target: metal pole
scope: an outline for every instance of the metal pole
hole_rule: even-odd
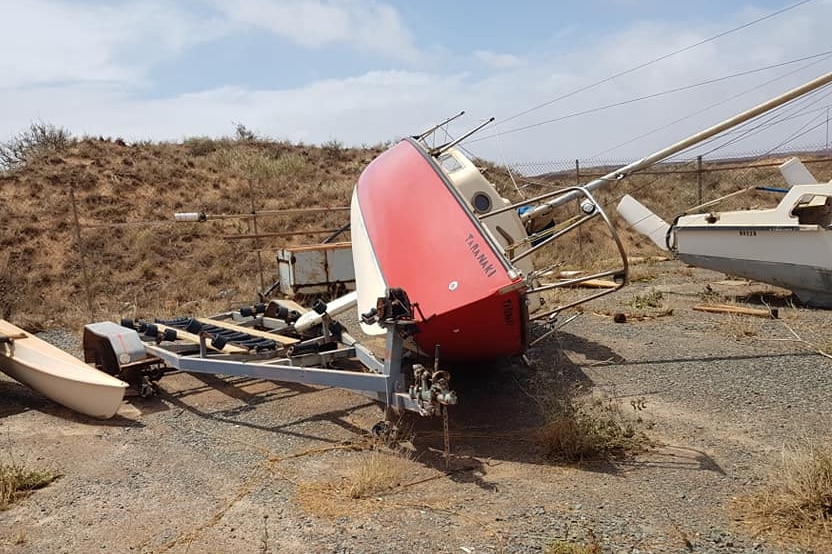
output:
[[[582,232],[583,226],[579,226],[578,229],[579,254],[580,256],[582,265],[584,261],[583,254],[583,241]],[[581,181],[580,170],[579,159],[575,159],[576,181],[576,186],[580,186]]]
[[[254,194],[254,187],[251,179],[248,180],[249,186],[249,193],[251,212],[252,216],[250,220],[253,227],[254,244],[257,254],[257,261],[260,283],[260,294],[265,290],[265,286],[263,270],[262,257],[259,247],[258,233]]]
[[[655,164],[671,156],[737,125],[782,105],[792,100],[832,82],[832,71],[809,82],[702,131],[610,173],[585,185],[585,188],[591,191],[601,186],[624,178],[634,172]],[[580,191],[575,191],[556,198],[525,213],[520,217],[525,221],[532,219],[541,212],[547,212],[552,208],[562,205],[581,196]]]
[[[703,188],[702,186],[703,174],[702,155],[698,155],[697,158],[697,204],[701,204],[703,201]]]
[[[69,191],[70,195],[72,212],[74,221],[75,237],[79,252],[88,310],[89,316],[91,320],[95,319],[88,268],[87,270],[85,250],[83,245],[77,207],[76,199],[74,193],[74,187],[71,185]]]

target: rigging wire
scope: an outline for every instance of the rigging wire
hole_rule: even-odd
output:
[[[826,85],[804,96],[792,100],[770,111],[744,123],[727,133],[723,133],[689,148],[673,157],[677,157],[685,152],[715,143],[728,137],[734,136],[724,144],[702,154],[707,155],[741,140],[755,135],[794,118],[803,116],[807,108],[816,104],[829,96],[831,92],[827,92],[818,98],[819,93],[831,85]]]
[[[814,109],[809,110],[805,109],[800,111],[799,113],[793,114],[788,115],[781,118],[780,122],[786,122],[811,114],[818,112],[824,111],[832,105],[832,104],[828,104]],[[726,131],[723,135],[725,136],[738,134],[739,130],[734,129]]]
[[[811,2],[815,0],[803,0],[796,3],[756,19],[746,23],[671,52],[635,66],[585,86],[579,88],[548,101],[522,111],[498,122],[498,126],[527,114],[583,92],[590,90],[625,75],[632,73],[705,44],[781,15]]]
[[[739,134],[720,145],[705,152],[701,155],[706,156],[737,142],[780,124],[785,121],[778,119],[784,110],[791,109],[791,113],[801,110],[818,103],[832,94],[832,90],[828,91],[819,98],[809,101],[813,96],[830,87],[830,85],[826,85],[802,98],[793,100],[777,108],[763,117],[744,123],[738,130]],[[708,140],[677,154],[677,156],[696,148],[700,148],[709,145],[726,137],[721,135]],[[800,104],[809,102],[807,107]],[[744,131],[741,129],[746,127],[749,127]],[[785,115],[791,115],[787,111]]]
[[[826,124],[826,114],[821,112],[785,139],[775,146],[764,152],[759,156],[762,157],[766,156],[799,138],[820,127]],[[819,120],[820,122],[808,128],[812,123]]]
[[[588,159],[595,159],[654,134],[665,130],[681,122],[692,118],[746,95],[761,89],[767,86],[832,58],[832,51],[827,51],[819,54],[798,59],[792,61],[796,63],[819,57],[821,58],[781,75],[768,80],[756,86],[709,105],[701,109],[637,136],[593,155]],[[787,62],[781,65],[785,65],[793,62]],[[740,128],[747,124],[742,124]],[[736,132],[736,129],[730,132]]]
[[[825,113],[821,112],[795,132],[775,146],[766,151],[759,154],[748,159],[749,162],[759,160],[765,158],[778,149],[801,137],[806,135],[812,131],[825,125],[826,123]],[[617,204],[624,196],[628,194],[632,196],[644,189],[655,184],[665,177],[661,175],[657,176],[645,183],[632,189],[624,194],[616,195],[610,200],[602,204],[603,208],[607,208],[613,204]],[[680,169],[690,166],[694,163],[694,160],[689,160],[681,164]],[[825,98],[832,93],[832,90],[822,97]],[[744,180],[748,181],[747,176]]]
[[[764,122],[757,121],[757,125],[746,131],[739,137],[709,151],[704,155],[712,153],[750,134],[756,133],[800,116],[804,116],[808,113],[817,113],[814,117],[778,144],[768,150],[750,158],[749,161],[762,159],[778,149],[821,127],[826,125],[826,105],[814,109],[808,112],[804,111],[806,107],[811,106],[820,102],[832,95],[832,89],[809,102],[809,98],[832,85],[827,85],[805,97],[793,100],[789,103],[776,109],[776,114]],[[601,203],[602,207],[607,208],[618,202],[626,194],[635,195],[646,188],[654,185],[666,176],[660,174],[640,185],[635,187],[628,192],[614,195],[606,202]],[[690,158],[689,160],[680,162],[680,168],[691,167],[695,160]],[[800,110],[796,116],[791,113],[783,114],[784,109],[787,105],[791,112]],[[540,186],[548,186],[547,184],[530,182],[530,184]],[[808,102],[807,106],[800,106],[800,102]],[[707,142],[711,142],[720,137],[716,137]],[[639,172],[635,172],[629,177]]]
[[[723,102],[716,103],[700,111],[675,121],[657,130],[651,131],[641,137],[657,132],[678,122],[698,114],[771,83],[832,57],[832,49],[820,53],[779,63],[714,78],[699,82],[617,102],[594,108],[582,110],[554,118],[517,127],[483,136],[467,141],[468,144],[474,143],[497,137],[577,117],[591,114],[622,106],[690,90],[701,87],[766,71],[817,58],[821,59],[778,77],[768,81],[764,84],[729,98]],[[627,141],[600,154],[614,150],[631,142]]]

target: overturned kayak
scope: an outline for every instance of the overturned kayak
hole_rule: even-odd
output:
[[[127,384],[84,363],[70,354],[28,333],[0,318],[0,371],[54,401],[77,412],[101,419],[110,418],[116,413],[122,402]]]

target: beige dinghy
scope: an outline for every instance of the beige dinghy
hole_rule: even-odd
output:
[[[56,402],[82,414],[104,419],[112,417],[121,405],[128,384],[84,363],[70,354],[28,333],[0,318],[0,338],[5,338],[0,346],[0,371]]]

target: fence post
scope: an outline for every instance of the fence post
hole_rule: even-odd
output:
[[[70,195],[72,212],[74,223],[75,237],[79,252],[87,303],[88,313],[91,320],[95,319],[89,275],[86,262],[85,250],[83,245],[76,200],[74,192],[74,186],[70,185],[69,191]]]
[[[697,158],[697,205],[701,205],[703,202],[703,164],[702,155],[698,155]]]
[[[583,243],[582,230],[583,226],[578,226],[578,243],[581,262],[583,265]],[[575,159],[576,181],[576,185],[580,186],[581,182],[580,169],[579,159]]]
[[[249,191],[249,195],[251,214],[249,226],[250,231],[253,225],[253,233],[255,237],[259,234],[257,222],[257,216],[254,185],[251,178],[248,179]],[[259,296],[265,292],[265,285],[261,252],[259,238],[254,238],[254,247],[256,251],[260,286]],[[260,297],[260,301],[264,301],[264,299]],[[258,179],[258,185],[260,182]]]

